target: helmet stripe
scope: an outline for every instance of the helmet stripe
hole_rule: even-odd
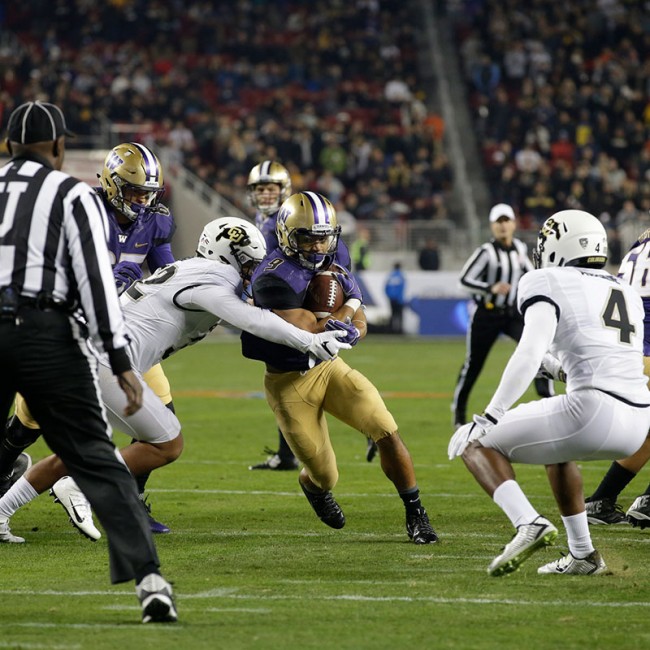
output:
[[[147,176],[147,181],[152,181],[159,182],[159,172],[155,157],[147,147],[137,143],[132,143],[135,148],[140,152],[143,157],[145,168],[145,172]]]
[[[309,191],[303,193],[308,199],[311,205],[314,216],[314,224],[330,224],[329,215],[329,211],[327,210],[327,206],[322,196],[316,193]]]
[[[259,175],[261,179],[262,178],[270,176],[271,171],[270,169],[272,162],[273,161],[267,160],[267,161],[263,161],[260,165]]]

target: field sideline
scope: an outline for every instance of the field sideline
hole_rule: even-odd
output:
[[[43,495],[11,519],[13,532],[28,539],[26,545],[0,545],[0,648],[48,649],[215,648],[341,649],[464,648],[641,648],[650,646],[647,622],[650,605],[649,532],[624,526],[593,529],[594,542],[607,561],[612,574],[594,577],[536,575],[536,567],[558,556],[567,540],[561,530],[557,546],[533,556],[518,573],[499,579],[487,577],[486,566],[513,534],[508,520],[475,483],[460,461],[448,462],[446,449],[451,430],[450,398],[464,353],[463,339],[433,340],[371,336],[344,357],[377,385],[394,415],[413,457],[424,503],[442,540],[435,546],[416,546],[406,539],[401,502],[375,462],[365,462],[365,438],[334,420],[328,419],[341,474],[335,493],[348,519],[344,529],[335,532],[319,522],[297,486],[297,472],[250,472],[247,465],[264,459],[263,447],[278,444],[273,418],[263,397],[261,364],[241,358],[237,338],[222,335],[183,351],[164,362],[185,436],[185,450],[179,461],[154,473],[148,485],[155,515],[173,528],[172,534],[155,538],[165,573],[177,590],[180,621],[177,625],[142,625],[132,585],[109,585],[105,537],[94,545],[77,534],[49,496]],[[561,523],[542,468],[517,466],[518,478],[535,505],[561,529]],[[503,340],[496,346],[472,395],[470,409],[480,411],[490,397],[514,344]],[[584,464],[585,490],[595,487],[609,463]],[[647,472],[626,490],[620,503],[626,508],[648,482]],[[29,450],[36,460],[47,453],[41,441]],[[129,441],[116,433],[118,445]]]

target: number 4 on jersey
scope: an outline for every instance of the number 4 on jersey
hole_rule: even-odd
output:
[[[607,327],[619,330],[619,341],[623,343],[630,343],[632,334],[636,333],[636,328],[630,322],[624,294],[620,289],[612,289],[602,316],[603,323]]]

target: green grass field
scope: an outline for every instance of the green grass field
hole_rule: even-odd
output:
[[[558,556],[566,539],[561,530],[558,546],[537,554],[516,574],[498,579],[487,577],[486,566],[512,535],[511,525],[458,461],[449,462],[445,453],[451,431],[450,398],[464,352],[464,340],[430,341],[372,337],[344,356],[381,389],[414,459],[423,501],[442,540],[434,546],[417,547],[406,539],[402,504],[376,462],[365,462],[365,438],[331,419],[330,428],[340,467],[340,480],[335,493],[348,518],[344,529],[336,532],[319,522],[297,486],[297,472],[250,472],[247,465],[263,460],[262,447],[277,444],[274,421],[262,395],[262,364],[242,359],[237,340],[226,335],[193,347],[164,362],[186,438],[186,450],[177,462],[154,473],[149,484],[155,514],[174,529],[172,534],[156,537],[165,575],[176,585],[180,620],[176,625],[143,625],[132,585],[109,585],[105,537],[94,545],[77,534],[49,496],[43,495],[12,518],[13,532],[27,538],[25,545],[0,545],[0,648],[186,649],[213,648],[343,649],[462,648],[649,648],[648,617],[650,603],[650,533],[625,526],[592,530],[595,542],[613,573],[598,577],[537,576],[536,567]],[[518,479],[535,505],[562,528],[542,467],[518,467]],[[500,341],[473,393],[470,408],[479,412],[488,401],[513,345]],[[594,463],[583,466],[586,491],[596,486],[609,463]],[[640,477],[623,496],[624,507],[645,488],[647,477]],[[39,442],[30,450],[36,460],[47,452]],[[119,445],[127,442],[123,434],[115,434]]]

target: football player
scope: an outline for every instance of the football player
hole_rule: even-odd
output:
[[[266,368],[264,381],[267,398],[279,427],[296,456],[304,466],[299,473],[299,484],[314,511],[325,524],[334,528],[342,528],[346,518],[331,492],[338,479],[338,469],[324,414],[329,413],[377,442],[382,469],[395,486],[405,505],[407,534],[416,544],[436,543],[437,538],[420,499],[411,457],[398,432],[398,427],[373,384],[339,358],[330,363],[319,363],[301,351],[268,341],[251,332],[242,332],[242,349],[244,356],[265,362]],[[346,269],[349,257],[341,241],[334,206],[324,197],[312,191],[291,195],[282,205],[277,216],[276,232],[280,246],[269,253],[253,275],[252,294],[256,305],[273,311],[287,321],[303,329],[318,333],[331,328],[341,328],[348,332],[347,341],[352,345],[365,335],[367,329],[361,294],[357,281]],[[333,264],[339,265],[337,276],[346,296],[344,305],[329,317],[318,320],[314,313],[302,308],[308,286],[316,271],[329,268]]]
[[[231,216],[213,221],[206,225],[199,240],[196,257],[182,260],[161,268],[149,278],[135,283],[120,297],[130,342],[129,351],[134,371],[142,374],[168,356],[201,340],[223,321],[274,344],[287,346],[308,358],[328,361],[334,358],[340,349],[349,349],[351,345],[338,339],[347,335],[342,331],[314,333],[297,328],[269,311],[255,307],[241,299],[253,271],[265,255],[265,242],[259,230],[246,221]],[[172,462],[181,454],[183,443],[180,424],[174,413],[165,407],[149,386],[144,385],[143,407],[132,416],[123,417],[125,397],[112,373],[106,357],[98,355],[100,388],[111,426],[131,435],[137,441],[120,450],[124,460],[135,477]],[[88,538],[95,540],[101,536],[93,523],[89,505],[57,456],[52,455],[38,462],[25,473],[0,500],[0,523],[6,523],[15,510],[52,486],[51,492],[66,510],[72,523]],[[0,542],[21,543],[24,539],[13,535],[3,526]]]
[[[617,501],[618,496],[650,459],[650,438],[647,438],[641,448],[630,457],[613,462],[593,494],[587,499],[586,508],[589,524],[623,524],[628,523],[645,528],[650,526],[650,483],[643,494],[637,496],[625,514]],[[650,378],[650,284],[647,277],[650,272],[650,230],[646,230],[638,239],[624,258],[620,266],[618,276],[635,288],[642,298],[645,311],[643,348],[645,373]]]
[[[151,273],[174,261],[170,243],[175,229],[174,220],[169,210],[160,201],[165,190],[161,164],[153,152],[141,144],[131,142],[120,144],[112,149],[106,157],[99,179],[100,185],[97,189],[106,209],[109,225],[108,247],[119,295],[135,281],[143,277],[142,267],[146,264]],[[34,442],[40,434],[38,425],[32,417],[23,399],[17,395],[14,416],[8,421],[5,439],[0,447],[0,495],[4,493],[32,462],[28,455],[21,452]],[[146,373],[144,379],[169,409],[174,410],[169,383],[159,363]],[[146,502],[145,487],[149,475],[143,474],[137,480],[140,495],[147,509],[151,530],[155,533],[169,533],[169,527],[153,518],[150,505]]]
[[[515,480],[512,463],[544,464],[568,538],[569,554],[540,567],[537,573],[595,575],[608,571],[604,560],[593,545],[586,515],[581,474],[575,461],[621,458],[636,452],[645,440],[650,426],[650,395],[642,361],[644,312],[641,298],[629,284],[604,270],[607,259],[607,235],[598,218],[581,210],[566,210],[553,214],[541,227],[533,256],[536,269],[526,274],[519,283],[518,308],[525,320],[523,335],[506,367],[497,390],[482,415],[477,415],[453,435],[448,446],[450,460],[460,455],[471,473],[517,529],[512,539],[488,567],[488,575],[499,576],[513,572],[536,550],[553,542],[559,531],[533,507]],[[566,394],[511,407],[529,386],[543,361],[550,374],[556,378],[566,377]]]

